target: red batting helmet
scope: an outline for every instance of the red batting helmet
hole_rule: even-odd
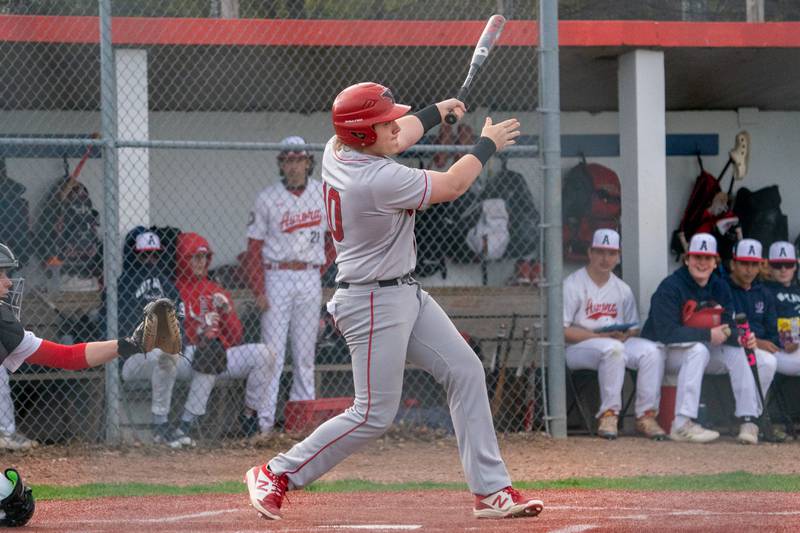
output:
[[[339,140],[348,146],[360,146],[364,147],[374,144],[377,137],[372,125],[398,119],[404,115],[410,110],[410,106],[397,104],[390,90],[377,83],[368,82],[353,85],[343,90],[335,99],[332,110],[332,118],[335,131]]]

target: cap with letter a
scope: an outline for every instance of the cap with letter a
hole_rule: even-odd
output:
[[[620,236],[618,232],[612,229],[599,229],[594,232],[591,248],[596,249],[603,249],[619,251],[620,249]]]
[[[142,252],[161,251],[161,243],[159,237],[155,233],[147,231],[149,232],[143,232],[136,236],[135,245],[135,252]]]
[[[796,251],[794,246],[792,243],[785,241],[776,241],[769,247],[769,261],[773,263],[797,263]]]
[[[743,239],[738,242],[734,248],[733,258],[735,261],[746,262],[760,262],[763,260],[762,253],[762,246],[760,242],[754,239]]]
[[[713,235],[706,233],[698,233],[692,236],[686,255],[693,256],[717,256],[717,242]]]

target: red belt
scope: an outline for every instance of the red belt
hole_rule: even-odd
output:
[[[295,261],[290,262],[270,263],[264,265],[265,270],[290,270],[299,271],[314,268],[313,264],[303,262]]]

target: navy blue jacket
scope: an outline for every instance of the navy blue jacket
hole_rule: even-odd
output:
[[[800,317],[800,285],[796,282],[792,282],[787,288],[780,283],[772,281],[768,281],[763,283],[773,297],[776,317],[776,329],[777,327],[777,320],[796,318]],[[778,337],[781,342],[781,346],[786,345],[782,336],[780,330],[778,330]]]
[[[768,289],[775,299],[774,304],[777,318],[785,318],[800,317],[800,285],[794,282],[787,288],[780,283],[772,281],[762,283]]]
[[[119,331],[120,335],[130,335],[142,317],[142,310],[146,304],[159,298],[168,298],[174,301],[179,312],[182,308],[179,292],[168,276],[164,272],[160,264],[145,264],[136,257],[136,253],[133,249],[136,235],[146,230],[142,227],[136,227],[127,234],[123,252],[123,269],[118,281],[118,311]]]
[[[726,278],[733,297],[736,313],[746,313],[751,330],[758,339],[768,340],[779,346],[777,326],[777,319],[773,297],[770,291],[758,281],[754,281],[749,289],[744,289],[735,283],[729,274]]]
[[[734,305],[728,284],[715,272],[704,287],[700,287],[690,275],[688,268],[684,265],[662,281],[652,297],[649,315],[642,330],[641,337],[666,344],[688,342],[710,342],[710,330],[684,326],[682,322],[684,304],[691,299],[697,302],[714,302],[724,307],[723,320],[735,331],[733,316]],[[731,335],[726,342],[731,345],[738,345],[735,335]]]

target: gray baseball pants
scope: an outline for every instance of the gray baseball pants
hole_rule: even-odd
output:
[[[489,405],[483,365],[441,308],[415,281],[397,286],[380,287],[375,283],[338,289],[328,304],[328,309],[346,340],[351,354],[355,393],[355,404],[340,415],[325,422],[303,441],[271,460],[269,466],[273,474],[287,474],[291,488],[300,488],[314,481],[350,455],[384,433],[393,422],[401,399],[404,368],[407,361],[428,372],[445,388],[462,464],[470,490],[475,494],[488,495],[512,484],[500,454]]]

